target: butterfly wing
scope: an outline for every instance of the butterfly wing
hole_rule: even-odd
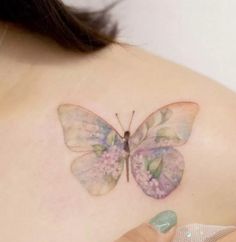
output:
[[[189,138],[194,120],[199,108],[197,104],[192,102],[178,102],[167,105],[152,113],[138,128],[130,138],[130,144],[131,152],[130,156],[131,162],[131,171],[137,183],[147,195],[156,198],[164,198],[169,194],[180,184],[184,169],[184,159],[180,152],[172,147],[183,145]]]
[[[76,105],[65,104],[58,107],[58,112],[59,118],[63,128],[64,138],[66,145],[72,151],[83,154],[76,158],[72,164],[71,170],[74,175],[87,190],[91,195],[101,195],[106,193],[113,189],[117,183],[123,169],[124,160],[127,155],[123,148],[123,142],[122,138],[114,128],[96,114],[86,109]]]
[[[138,149],[131,157],[131,170],[134,177],[138,185],[141,187],[145,194],[157,199],[166,197],[169,194],[178,186],[182,178],[183,173],[184,169],[184,160],[182,155],[175,149],[171,147],[160,147],[162,148],[142,149]]]

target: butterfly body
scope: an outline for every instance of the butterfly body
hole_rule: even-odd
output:
[[[124,134],[123,139],[124,137],[124,151],[127,152],[127,156],[125,161],[126,163],[126,174],[127,182],[129,182],[129,162],[130,152],[129,141],[130,135],[130,131],[125,131]]]
[[[164,198],[177,188],[181,182],[184,170],[184,159],[181,153],[175,148],[184,144],[189,138],[191,131],[193,122],[198,111],[198,104],[191,102],[176,102],[163,107],[150,114],[141,124],[132,135],[129,130],[125,131],[123,137],[109,124],[103,119],[96,114],[80,106],[76,105],[66,104],[59,106],[58,111],[59,116],[63,129],[65,143],[69,149],[80,154],[72,163],[71,170],[73,174],[91,195],[99,196],[107,193],[115,187],[122,173],[125,163],[126,167],[126,178],[129,182],[129,168],[136,182],[145,194],[156,199]]]
[[[130,152],[129,141],[130,135],[130,131],[125,131],[124,134],[123,138],[124,140],[124,150],[129,153]]]

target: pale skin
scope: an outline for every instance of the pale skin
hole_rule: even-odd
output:
[[[236,149],[232,148],[236,141],[236,94],[206,77],[135,47],[122,47],[114,45],[93,55],[85,56],[63,50],[53,43],[11,26],[0,48],[0,134],[2,142],[0,148],[0,234],[4,241],[13,242],[17,241],[32,242],[50,241],[65,242],[85,242],[89,241],[104,242],[111,242],[162,210],[173,209],[178,215],[178,227],[194,222],[207,224],[236,225],[236,194],[233,184],[236,184],[235,165]],[[178,149],[184,156],[186,166],[181,185],[162,201],[145,196],[137,186],[133,178],[127,184],[125,171],[121,177],[119,183],[114,190],[105,196],[97,198],[91,196],[81,187],[70,171],[70,162],[77,156],[65,146],[57,114],[57,107],[65,102],[85,106],[101,116],[121,133],[122,133],[114,113],[118,113],[125,127],[128,126],[132,110],[136,111],[131,130],[133,132],[152,111],[167,104],[185,100],[199,103],[201,110],[196,118],[190,138],[186,144]],[[4,30],[1,23],[0,30]]]

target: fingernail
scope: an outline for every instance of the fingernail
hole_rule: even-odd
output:
[[[150,224],[156,229],[163,233],[166,233],[168,231],[177,224],[177,216],[175,212],[171,210],[167,210],[158,214],[149,221],[149,225]]]

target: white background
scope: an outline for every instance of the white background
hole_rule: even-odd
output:
[[[186,66],[194,70],[204,74],[220,82],[236,91],[236,0],[123,0],[112,12],[115,20],[119,21],[120,29],[120,39],[143,48],[163,57]],[[97,9],[109,3],[113,2],[113,0],[64,0],[65,3],[80,7],[89,7],[93,9]]]

